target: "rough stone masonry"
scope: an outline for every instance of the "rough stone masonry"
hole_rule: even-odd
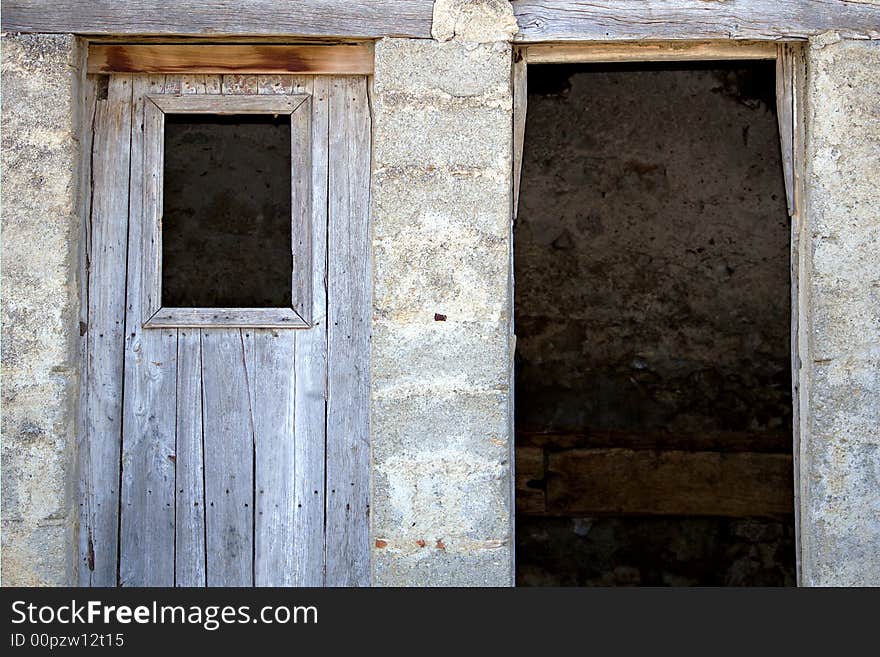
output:
[[[880,211],[880,41],[841,40],[836,34],[825,34],[813,39],[807,52],[807,139],[806,226],[800,242],[808,245],[801,257],[801,395],[801,538],[802,584],[826,586],[880,585]]]
[[[4,586],[64,585],[73,582],[75,502],[74,442],[79,362],[78,286],[80,225],[78,212],[79,166],[78,111],[79,82],[84,63],[84,50],[73,35],[4,35],[2,41],[2,370],[2,582]]]
[[[376,45],[374,96],[373,252],[374,280],[371,401],[373,585],[505,586],[513,583],[511,381],[512,343],[511,247],[512,124],[511,37],[517,28],[508,2],[438,2],[435,6],[435,40],[384,39]]]

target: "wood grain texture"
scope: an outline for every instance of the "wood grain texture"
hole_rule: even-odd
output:
[[[775,453],[791,453],[791,435],[786,431],[764,431],[748,432],[718,431],[693,433],[654,431],[597,430],[577,432],[551,432],[519,428],[516,433],[516,446],[538,447],[554,450],[578,448],[602,448],[619,447],[637,450],[674,450]]]
[[[309,363],[300,363],[296,357],[296,332],[284,330],[255,330],[249,372],[252,376],[254,419],[255,496],[254,541],[254,582],[256,586],[292,586],[296,581],[296,567],[294,553],[296,504],[295,499],[295,484],[296,480],[295,387],[299,369]],[[292,176],[293,240],[297,239],[301,222],[300,215],[308,210],[309,178],[303,186],[296,183],[304,174],[309,175],[310,145],[308,132],[303,138],[302,127],[308,130],[310,106],[308,100],[297,108],[292,121]],[[259,76],[257,92],[262,95],[293,94],[293,82],[291,76]],[[294,240],[294,267],[297,263],[297,244]],[[293,290],[297,298],[297,277],[295,272]],[[310,268],[308,255],[304,266]]]
[[[205,490],[201,336],[199,329],[178,330],[176,409],[175,514],[175,586],[188,587],[203,587],[207,585],[206,568],[207,559],[206,546]],[[187,75],[180,78],[181,94],[207,94],[205,75]]]
[[[300,104],[307,100],[307,96],[302,94],[290,95],[243,95],[239,96],[210,94],[204,95],[177,94],[151,95],[150,100],[165,113],[189,113],[230,114],[292,114]],[[178,80],[182,80],[184,76],[178,76]]]
[[[514,55],[513,72],[513,198],[513,216],[514,222],[518,215],[519,198],[522,169],[523,151],[528,101],[527,70],[527,62],[524,49],[517,49]]]
[[[142,134],[138,139],[143,153],[143,169],[138,171],[138,180],[141,184],[140,188],[132,186],[133,196],[139,196],[137,201],[142,219],[137,231],[138,245],[134,252],[137,277],[131,281],[131,285],[139,286],[138,297],[140,304],[139,315],[142,322],[147,322],[161,307],[162,256],[161,247],[161,222],[163,214],[164,134],[164,114],[152,101],[145,97],[139,110],[141,116]],[[140,81],[145,76],[136,76]],[[157,80],[166,77],[156,76]]]
[[[162,90],[165,85],[164,76],[134,76],[132,80],[134,89],[131,137],[132,159],[129,207],[128,260],[128,282],[126,296],[125,403],[122,454],[122,480],[120,586],[172,586],[174,582],[176,417],[177,357],[177,331],[168,329],[155,331],[142,329],[138,310],[142,307],[141,287],[138,283],[143,259],[145,213],[150,211],[144,199],[155,192],[155,180],[147,167],[154,156],[141,128],[146,119],[144,97],[149,93]]]
[[[245,73],[256,74],[354,74],[371,75],[373,71],[373,48],[367,44],[335,45],[273,45],[259,44],[225,45],[137,44],[91,44],[88,53],[88,73],[138,73],[205,74]]]
[[[83,74],[80,81],[82,91],[79,111],[81,147],[79,177],[79,188],[82,192],[80,211],[80,223],[81,239],[78,252],[79,264],[79,292],[80,296],[78,353],[80,357],[80,378],[77,405],[76,453],[77,497],[78,501],[76,583],[82,587],[91,586],[93,567],[90,539],[91,497],[88,421],[88,403],[89,347],[88,343],[89,299],[89,267],[91,244],[92,149],[97,103],[97,86],[95,77]]]
[[[576,449],[548,454],[546,514],[564,516],[585,514],[699,515],[739,517],[788,515],[794,512],[791,492],[792,460],[790,454],[766,454],[636,450],[610,448],[606,449]]]
[[[256,586],[291,586],[295,583],[294,538],[296,506],[295,497],[296,464],[295,455],[295,384],[298,366],[295,355],[295,336],[286,331],[258,330],[254,332],[254,356],[253,360],[254,382],[254,421],[256,512],[254,527],[254,582]]]
[[[828,30],[835,30],[847,37],[877,36],[880,31],[880,7],[876,3],[847,0],[611,0],[584,2],[580,0],[513,0],[512,4],[520,30],[515,39],[521,42],[540,42],[582,40],[600,41],[706,39],[791,40],[804,39]]]
[[[201,342],[199,329],[183,329],[178,332],[176,416],[176,465],[175,568],[174,586],[201,587],[206,585],[206,545],[204,448],[202,394]]]
[[[777,113],[781,150],[781,156],[787,207],[790,216],[794,213],[793,168],[793,147],[794,105],[792,83],[793,79],[791,61],[788,47],[783,44],[777,46],[778,54],[776,61],[776,95]]]
[[[330,101],[329,150],[329,230],[330,258],[328,264],[328,363],[327,467],[325,537],[326,586],[367,586],[370,580],[369,553],[369,399],[370,304],[371,277],[369,216],[370,144],[370,113],[366,79],[362,77],[333,78]]]
[[[802,547],[800,525],[800,507],[803,497],[800,464],[805,457],[802,453],[803,417],[801,410],[802,375],[801,354],[806,352],[805,345],[809,335],[800,331],[800,325],[808,325],[804,316],[808,307],[808,300],[801,297],[803,288],[800,284],[808,259],[801,251],[809,245],[811,239],[803,234],[805,227],[804,217],[806,161],[805,150],[806,122],[805,110],[806,78],[806,61],[803,47],[792,44],[780,45],[777,72],[777,83],[781,138],[784,160],[788,159],[790,171],[786,172],[786,193],[791,220],[790,255],[791,299],[791,341],[793,457],[793,475],[794,479],[796,563],[798,581],[801,582]]]
[[[294,493],[296,509],[293,532],[294,585],[316,587],[324,584],[324,538],[327,365],[327,288],[328,156],[329,104],[331,77],[295,77],[291,82],[295,91],[310,93],[312,158],[311,171],[311,247],[312,329],[294,332],[297,358],[294,399],[295,411],[294,451],[295,469]]]
[[[111,79],[106,100],[97,101],[92,163],[93,194],[91,204],[88,294],[88,317],[84,439],[88,446],[84,477],[88,498],[85,531],[85,577],[91,586],[116,586],[117,579],[120,473],[120,446],[123,424],[123,372],[126,260],[129,207],[128,171],[131,159],[132,84],[129,77]]]
[[[309,324],[295,311],[289,308],[186,308],[164,307],[159,309],[143,323],[146,328],[176,327],[251,327],[308,328]]]
[[[777,44],[770,42],[740,41],[727,41],[695,42],[680,41],[676,42],[626,42],[538,44],[524,48],[527,61],[534,64],[543,63],[576,63],[642,61],[670,61],[748,59],[775,59],[777,52]]]
[[[338,36],[376,38],[386,36],[401,36],[430,39],[433,0],[371,0],[367,2],[351,2],[347,0],[299,0],[293,3],[286,0],[215,0],[209,3],[186,0],[66,0],[7,0],[3,5],[3,29],[9,31],[34,32],[66,32],[97,35],[169,34],[206,36],[245,35]]]
[[[312,301],[312,238],[313,229],[311,221],[312,146],[311,139],[311,101],[308,96],[297,108],[291,116],[290,123],[291,145],[291,216],[292,282],[292,308],[307,327],[311,323]],[[317,229],[324,230],[324,225]]]
[[[201,329],[202,368],[204,411],[203,419],[204,437],[207,544],[207,586],[252,586],[254,582],[253,571],[254,503],[254,424],[251,385],[246,360],[246,351],[253,351],[251,331],[246,338],[242,329]],[[247,348],[244,340],[251,342]]]
[[[112,0],[6,0],[3,5],[3,30],[30,32],[68,32],[91,35],[152,35],[233,36],[279,35],[317,37],[379,38],[393,36],[430,39],[433,0],[372,0],[368,2],[350,2],[346,0],[251,0],[245,4],[234,0],[217,0],[207,3],[190,0],[128,0],[124,3]],[[875,36],[880,28],[877,5],[869,0],[609,0],[589,2],[578,0],[513,0],[512,4],[519,26],[518,41],[529,42],[579,40],[696,39],[753,39],[762,40],[803,39],[830,29],[848,37]]]
[[[108,558],[108,585],[248,586],[253,585],[368,585],[369,455],[367,427],[369,329],[369,214],[370,117],[366,77],[195,75],[111,75],[111,103],[127,81],[129,98],[120,115],[119,142],[131,150],[124,165],[101,156],[106,175],[121,191],[112,215],[123,220],[117,243],[128,241],[127,288],[124,257],[102,258],[102,267],[116,264],[126,329],[116,328],[123,350],[115,357],[101,345],[103,357],[124,371],[124,397],[119,375],[108,379],[122,403],[121,435],[100,462],[113,470],[103,480],[118,482],[121,450],[121,499],[112,506],[108,537],[122,536],[117,580],[116,557]],[[150,226],[158,226],[162,206],[159,110],[147,97],[165,93],[185,97],[215,94],[307,97],[294,137],[304,156],[294,160],[294,198],[300,197],[292,231],[311,263],[305,284],[313,291],[303,308],[313,319],[313,327],[299,331],[249,327],[144,327],[140,318],[145,296],[162,275],[157,267],[145,278],[141,263],[158,261],[158,241]],[[89,562],[90,542],[83,540],[83,558]],[[105,249],[107,236],[94,237]]]

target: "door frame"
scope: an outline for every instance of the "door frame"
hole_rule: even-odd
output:
[[[798,585],[803,585],[802,560],[801,502],[804,498],[800,468],[803,452],[801,436],[805,431],[802,409],[808,402],[803,396],[803,370],[800,364],[806,359],[807,335],[798,328],[806,325],[807,302],[799,280],[805,277],[803,270],[807,262],[809,239],[804,233],[804,184],[806,172],[805,151],[806,124],[805,109],[806,60],[804,42],[744,41],[688,41],[613,42],[586,42],[542,43],[515,48],[513,67],[513,186],[512,221],[517,220],[527,106],[528,64],[625,63],[676,61],[707,61],[772,60],[776,62],[776,99],[787,206],[791,220],[790,241],[790,265],[791,323],[790,327],[792,399],[792,439],[796,567]]]
[[[370,124],[368,89],[373,68],[373,46],[368,43],[332,43],[290,44],[277,40],[271,44],[238,42],[221,45],[151,41],[147,44],[89,42],[89,57],[81,72],[82,94],[81,107],[84,139],[81,158],[83,187],[80,263],[80,373],[77,424],[76,483],[79,514],[75,536],[77,581],[80,586],[115,586],[126,582],[120,574],[120,556],[125,533],[121,511],[123,482],[120,470],[102,469],[98,483],[91,465],[122,455],[122,427],[116,428],[109,443],[92,453],[91,427],[90,386],[100,386],[102,381],[117,380],[121,387],[127,374],[117,352],[101,358],[112,363],[114,377],[94,376],[97,324],[113,325],[112,312],[94,326],[89,300],[90,278],[94,280],[97,262],[92,243],[100,226],[92,226],[94,168],[97,162],[94,153],[96,114],[103,100],[117,101],[118,85],[101,85],[100,76],[117,76],[128,85],[139,77],[167,75],[182,79],[191,76],[261,76],[281,82],[280,76],[313,76],[330,106],[330,85],[363,85],[362,102],[354,113],[339,99],[328,111],[353,132],[349,139],[333,138],[326,119],[310,130],[322,130],[334,149],[345,154],[337,172],[329,172],[318,193],[323,202],[312,204],[315,212],[324,211],[335,218],[326,230],[348,235],[346,259],[361,246],[369,246],[369,165],[371,153],[370,129],[362,130],[358,126]],[[331,356],[322,349],[344,356],[357,350],[369,356],[368,322],[370,299],[365,277],[358,271],[356,285],[343,286],[338,278],[346,272],[330,274],[325,237],[312,250],[324,254],[311,285],[314,304],[320,304],[330,291],[341,296],[365,293],[366,306],[355,321],[352,313],[335,312],[332,307],[306,314],[321,324],[318,334],[297,343],[303,357],[313,359],[323,374],[323,395],[312,396],[323,405],[326,434],[319,454],[308,453],[302,463],[324,461],[324,489],[320,496],[326,536],[335,535],[332,548],[325,544],[315,551],[303,541],[293,555],[284,554],[284,559],[308,563],[309,581],[285,582],[305,586],[360,586],[369,584],[368,525],[346,532],[349,507],[355,512],[364,493],[369,503],[369,468],[363,481],[356,476],[369,460],[369,435],[354,448],[340,431],[338,439],[331,436],[333,427],[362,428],[358,418],[367,419],[369,375],[350,376],[342,367],[334,367]],[[95,508],[104,505],[117,509],[114,519],[106,508],[96,512],[107,519],[100,531],[114,543],[112,562],[96,568]],[[116,237],[122,260],[117,269],[127,270],[127,230],[119,226]],[[113,197],[113,214],[130,218],[129,200]],[[125,136],[137,118],[123,111],[124,124],[116,131]],[[296,389],[318,386],[316,377],[302,374]],[[334,184],[354,195],[350,199],[331,193]],[[92,494],[98,489],[109,491],[96,505]],[[112,404],[121,406],[126,391],[118,390]],[[163,329],[145,327],[146,335],[159,337]],[[272,584],[255,571],[255,582],[262,586]],[[351,176],[342,166],[355,168],[364,175]],[[367,227],[353,225],[352,217],[362,217]],[[329,399],[341,400],[350,397],[355,401],[331,405]],[[111,340],[120,342],[121,330],[116,328]],[[141,307],[130,309],[141,323]],[[371,265],[368,251],[364,266],[367,272]],[[273,96],[258,96],[260,104]],[[326,462],[340,464],[331,471]],[[131,87],[122,90],[130,97]],[[129,349],[118,345],[123,354]]]

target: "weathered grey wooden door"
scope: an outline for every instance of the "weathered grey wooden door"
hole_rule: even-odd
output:
[[[365,76],[216,76],[112,75],[105,91],[92,79],[85,117],[93,119],[92,184],[87,235],[87,317],[82,327],[88,363],[81,397],[79,571],[82,586],[331,586],[368,584],[369,445],[368,440],[370,114]],[[142,282],[151,258],[150,213],[161,185],[161,161],[150,138],[151,96],[232,95],[245,99],[270,94],[307,96],[299,151],[291,154],[300,195],[308,193],[307,215],[297,220],[310,228],[308,240],[310,301],[307,328],[199,325],[146,325],[141,312],[148,287]]]

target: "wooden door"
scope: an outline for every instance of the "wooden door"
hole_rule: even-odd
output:
[[[79,570],[82,586],[336,586],[369,584],[368,516],[369,504],[368,384],[370,280],[369,237],[370,116],[365,76],[111,75],[105,92],[89,96],[85,110],[93,117],[92,184],[87,235],[87,320],[83,326],[87,357],[81,404]],[[173,96],[191,94],[251,96],[297,94],[309,97],[304,149],[291,154],[295,175],[305,175],[303,188],[308,194],[309,255],[310,317],[306,327],[145,325],[143,273],[151,257],[150,209],[161,183],[161,157],[150,138],[150,96]]]

